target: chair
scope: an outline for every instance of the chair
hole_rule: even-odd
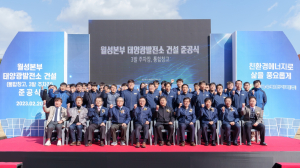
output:
[[[201,124],[200,120],[197,124],[197,128],[196,128],[197,130],[198,144],[201,145],[201,139],[202,131]],[[217,143],[219,146],[219,132],[220,124],[220,120],[218,120],[216,130],[216,137]],[[207,132],[211,132],[211,130],[209,129],[207,129]]]
[[[241,124],[242,122],[241,127],[243,132],[243,136],[242,141],[246,146],[246,133],[244,127],[245,121],[243,120],[241,120]],[[251,133],[254,132],[255,132],[255,136],[256,142],[257,144],[260,138],[260,132],[254,129],[251,129]]]
[[[153,125],[154,123],[153,127],[155,131],[154,132],[154,145],[157,145],[157,136],[158,138],[157,132],[155,128],[156,122],[156,120],[154,120],[154,121]],[[174,145],[175,147],[175,129],[176,131],[175,126],[176,128],[175,122],[173,123],[174,125],[173,140],[173,142],[172,142]],[[165,129],[162,129],[163,134],[164,132],[166,133],[169,131]]]
[[[89,125],[89,120],[87,120],[86,128],[85,126],[82,131],[82,132],[84,135],[84,145],[87,145],[87,138],[85,138],[86,134],[85,136],[86,132],[86,129]],[[67,133],[66,138],[66,145],[68,145],[70,133],[69,130],[69,128],[66,128],[66,135]],[[68,121],[67,120],[66,125],[68,125],[70,121]],[[77,132],[76,128],[74,131]]]
[[[108,133],[107,144],[109,145],[110,144],[111,132],[111,128],[110,130],[112,123],[110,118],[108,122],[107,120],[107,127]],[[126,144],[128,147],[129,136],[130,122],[129,123],[127,126],[126,135]],[[121,130],[117,130],[116,133],[121,133]]]
[[[219,120],[220,122],[221,135],[220,138],[220,144],[223,145],[224,137],[224,131],[225,131],[222,127],[223,122]],[[240,141],[240,145],[242,145],[241,131],[243,130],[241,130],[240,130],[239,137]],[[241,127],[241,129],[242,129],[242,123],[240,120],[239,123]],[[231,131],[232,133],[232,130]]]
[[[185,136],[180,134],[179,125],[178,121],[177,120],[175,121],[176,125],[175,124],[176,133],[177,145],[179,145],[180,137],[181,136]],[[198,121],[197,119],[194,125],[195,129],[195,137],[194,135],[195,139],[195,144],[198,145],[197,142],[198,142],[198,138],[197,134],[198,136],[197,131],[198,130],[197,127],[198,123],[200,123],[199,119]],[[185,132],[190,132],[190,131],[186,129]]]
[[[105,145],[107,145],[107,140],[108,130],[108,126],[106,121],[105,130]],[[85,140],[83,141],[87,143],[88,141],[88,134],[89,134],[87,130],[86,133],[84,137]],[[95,129],[94,132],[95,133],[100,133],[100,130],[99,129]],[[90,121],[87,121],[87,129],[89,125],[89,123]]]
[[[46,123],[47,125],[47,120],[45,120],[44,123],[44,130],[43,141],[43,145],[45,145],[47,133],[46,125],[47,127]],[[66,126],[66,122],[64,122],[64,124],[62,128],[62,145],[64,145],[65,139],[65,134]],[[54,133],[58,132],[54,129],[52,132],[53,133],[54,131]]]
[[[135,132],[133,120],[131,120],[130,124],[131,122],[131,145],[133,145],[133,143],[137,143],[134,141],[136,141]],[[153,128],[152,124],[153,122],[152,120],[149,124],[150,128],[149,129],[149,136],[148,141],[150,144],[151,147],[152,145],[152,132]],[[142,132],[143,132],[143,130],[139,131]]]

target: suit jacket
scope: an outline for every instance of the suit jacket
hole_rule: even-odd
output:
[[[240,111],[240,115],[243,116],[244,116],[244,121],[250,121],[250,119],[251,109],[249,105],[247,106],[243,109]],[[257,106],[255,106],[254,109],[256,117],[257,118],[256,123],[262,123],[263,119],[263,113],[261,108]]]
[[[56,111],[56,107],[55,106],[51,106],[48,108],[44,106],[43,105],[43,109],[45,113],[48,113],[48,117],[46,125],[47,127],[48,125],[52,120],[54,116]],[[67,116],[67,110],[65,108],[61,107],[59,108],[61,108],[60,112],[61,116],[61,120],[66,121],[68,117]]]
[[[88,115],[88,110],[84,107],[81,106],[79,116],[79,122],[84,126],[86,126],[86,122],[88,118],[87,113]],[[69,127],[72,123],[73,125],[73,123],[77,116],[78,112],[78,111],[77,107],[73,107],[75,108],[70,108],[67,110],[68,116],[69,117],[71,117],[71,119],[68,125],[66,126]]]

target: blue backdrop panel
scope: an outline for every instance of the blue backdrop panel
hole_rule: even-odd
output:
[[[89,53],[90,41],[89,34],[68,34],[68,69],[67,73],[68,79],[68,83],[87,82],[89,81]]]
[[[294,48],[286,36],[282,31],[274,31],[270,32],[266,31],[238,31],[233,34],[233,80],[239,79],[244,82],[248,81],[251,82],[258,79],[262,81],[262,87],[265,91],[269,100],[265,107],[264,118],[275,118],[279,117],[300,119],[300,114],[298,111],[297,105],[300,101],[299,96],[300,92],[299,88],[300,84],[299,71],[300,73],[300,63]]]
[[[232,81],[232,38],[231,34],[211,34],[210,37],[210,80],[211,82],[215,82],[217,84],[222,84],[225,89],[226,86],[226,82],[228,81]]]
[[[64,79],[64,59],[65,51],[64,46],[65,32],[19,32],[12,41],[5,53],[0,68],[1,77],[0,86],[0,94],[1,98],[0,105],[0,119],[13,118],[17,118],[36,119],[43,118],[44,112],[42,112],[42,102],[40,96],[40,90],[41,86],[47,87],[48,85],[52,83],[58,86]]]

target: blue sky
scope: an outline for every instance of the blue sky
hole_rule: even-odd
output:
[[[18,31],[65,31],[68,33],[88,33],[88,20],[91,19],[211,19],[212,25],[212,33],[232,33],[235,31],[284,31],[299,55],[300,53],[300,0],[254,0],[250,1],[232,0],[150,0],[25,0],[1,0],[0,7],[0,56],[1,58],[10,42]]]

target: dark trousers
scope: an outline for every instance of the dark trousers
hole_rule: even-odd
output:
[[[194,142],[195,133],[195,129],[194,124],[192,125],[183,123],[179,123],[180,134],[181,136],[181,141],[185,141],[185,130],[188,129],[190,134],[190,136],[186,138],[190,138],[189,140],[191,141],[189,142]]]
[[[201,124],[203,133],[204,138],[203,136],[205,142],[208,142],[209,141],[207,131],[207,129],[210,129],[211,130],[212,138],[213,142],[216,138],[216,123],[215,123],[211,125],[209,124]]]
[[[83,125],[76,125],[76,123],[74,123],[70,125],[69,130],[70,128],[70,133],[72,141],[72,142],[76,142],[75,131],[74,131],[76,128],[77,132],[77,141],[82,141],[82,133]]]
[[[111,128],[112,138],[113,138],[113,142],[116,142],[117,140],[116,136],[116,132],[117,130],[121,130],[121,141],[125,141],[126,139],[126,134],[127,128],[128,126],[123,127],[122,124],[112,124]]]
[[[95,129],[99,129],[100,135],[101,140],[104,140],[105,138],[105,132],[106,126],[101,126],[94,123],[93,123],[89,125],[88,130],[88,141],[92,141],[93,139],[94,131]]]
[[[260,136],[261,142],[265,142],[265,125],[261,123],[260,122],[257,126],[253,126],[254,123],[252,122],[246,122],[244,126],[245,131],[246,135],[246,138],[247,142],[251,142],[251,130],[252,128],[260,132]]]
[[[63,123],[59,124],[57,123],[59,122],[56,122],[50,121],[47,127],[47,138],[50,139],[52,135],[52,132],[55,128],[57,132],[57,138],[61,139],[62,137],[62,129]]]
[[[140,139],[140,132],[142,128],[143,130],[143,142],[146,142],[149,136],[149,124],[142,124],[144,125],[139,124],[135,124],[135,136],[137,140],[138,143]]]
[[[162,131],[163,129],[167,129],[168,133],[168,141],[171,141],[172,139],[173,134],[174,130],[174,126],[173,124],[169,125],[171,124],[156,123],[155,128],[157,132],[158,136],[161,141],[163,141]]]
[[[238,136],[240,134],[241,126],[240,127],[239,123],[235,123],[235,125],[231,125],[228,123],[223,123],[222,126],[222,130],[223,128],[226,136],[226,138],[227,142],[231,142],[231,130],[233,130],[233,138],[234,142],[237,142]]]

